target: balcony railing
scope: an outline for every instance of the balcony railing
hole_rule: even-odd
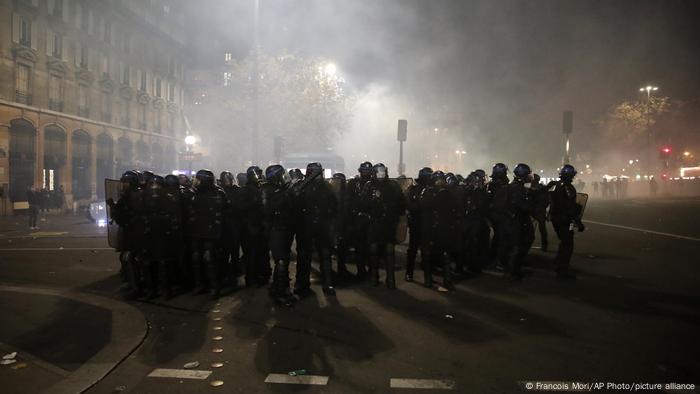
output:
[[[78,116],[84,117],[85,118],[89,118],[90,114],[90,112],[89,107],[83,106],[79,106],[78,109]]]
[[[26,92],[18,90],[16,90],[15,95],[15,101],[22,104],[31,105],[32,103],[32,95]]]
[[[49,109],[54,111],[63,112],[63,106],[64,104],[62,100],[50,99],[49,100]]]

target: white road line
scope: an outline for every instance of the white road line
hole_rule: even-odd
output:
[[[292,376],[288,374],[269,374],[266,378],[264,382],[266,383],[285,384],[293,384],[316,385],[327,385],[329,378],[328,376],[302,375]]]
[[[680,239],[695,241],[700,241],[700,238],[697,238],[669,233],[661,232],[645,229],[626,226],[613,224],[594,221],[584,220],[585,223],[589,223],[617,228],[646,233],[675,238]]]
[[[37,248],[0,248],[0,252],[5,251],[61,251],[84,250],[114,250],[113,248],[95,247],[96,248],[84,247],[61,247],[43,248],[39,247]]]
[[[197,379],[202,380],[206,379],[211,375],[212,371],[204,370],[173,369],[156,368],[147,376],[150,377],[168,378],[189,379]]]
[[[455,381],[449,380],[418,379],[390,378],[390,387],[393,388],[420,389],[440,389],[453,390],[456,384]]]

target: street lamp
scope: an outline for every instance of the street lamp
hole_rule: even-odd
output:
[[[652,167],[653,156],[652,145],[652,134],[650,124],[650,111],[651,93],[659,90],[658,86],[648,85],[639,89],[640,92],[646,92],[647,97],[646,106],[646,117],[647,139],[647,161],[647,172],[651,173],[653,172]]]

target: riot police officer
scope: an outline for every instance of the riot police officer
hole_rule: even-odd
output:
[[[173,294],[173,287],[179,277],[180,281],[185,274],[180,270],[183,256],[183,205],[181,192],[178,177],[171,174],[165,177],[160,209],[164,219],[164,229],[162,237],[163,242],[161,266],[159,278],[164,289],[166,298],[170,298]]]
[[[572,184],[573,179],[577,172],[573,166],[566,164],[561,169],[559,174],[560,180],[553,185],[550,189],[551,204],[549,213],[551,222],[560,241],[555,261],[556,272],[559,279],[572,279],[576,276],[569,271],[570,260],[573,253],[574,243],[574,237],[573,230],[575,226],[579,232],[585,231],[585,227],[581,220],[581,206],[575,202],[577,193],[575,188]]]
[[[293,237],[294,206],[296,202],[296,197],[290,189],[290,179],[284,168],[277,163],[266,168],[265,173],[266,182],[262,188],[262,197],[265,215],[266,230],[270,249],[274,263],[273,278],[270,294],[276,302],[286,306],[292,306],[295,301],[290,289],[289,280],[290,251]]]
[[[365,184],[361,196],[361,207],[364,213],[369,220],[367,238],[369,242],[370,264],[370,279],[374,285],[379,285],[379,273],[380,261],[384,265],[386,276],[386,284],[389,289],[395,289],[395,254],[396,234],[399,217],[404,214],[406,207],[405,197],[399,185],[388,178],[388,170],[381,162],[373,166],[371,180]]]
[[[469,271],[476,274],[480,273],[487,257],[489,237],[488,216],[488,197],[485,186],[485,173],[481,170],[477,170],[468,175],[465,181],[465,193],[463,203],[464,216],[463,233],[465,258],[467,267]]]
[[[406,282],[412,282],[414,273],[416,257],[422,242],[422,231],[420,202],[421,196],[430,181],[433,170],[429,167],[423,167],[419,172],[415,183],[408,188],[407,195],[408,222],[409,238],[409,243],[407,251],[405,278]],[[422,255],[422,260],[426,261],[426,256]]]
[[[180,186],[180,193],[181,209],[183,217],[182,222],[182,231],[183,235],[182,252],[179,269],[180,277],[180,283],[184,290],[192,290],[194,286],[192,258],[192,253],[191,249],[192,243],[189,235],[188,226],[188,220],[186,217],[193,194],[192,181],[186,174],[178,174],[178,182]]]
[[[508,258],[511,247],[511,238],[510,233],[512,221],[512,215],[511,206],[509,202],[508,187],[509,180],[507,176],[508,169],[506,165],[502,163],[496,163],[492,169],[491,180],[487,186],[487,191],[489,199],[489,217],[494,234],[491,247],[492,253],[496,259],[496,269],[505,269],[508,264]]]
[[[361,206],[361,198],[362,192],[367,182],[371,180],[373,168],[373,164],[367,161],[360,164],[358,170],[359,176],[348,181],[347,190],[348,208],[350,212],[349,224],[350,228],[351,244],[355,250],[355,256],[357,267],[357,274],[358,278],[364,278],[367,273],[367,268],[369,261],[369,251],[367,238],[369,221]]]
[[[531,189],[531,193],[533,200],[534,208],[532,216],[536,223],[540,236],[541,251],[548,251],[548,235],[546,225],[546,214],[549,203],[549,194],[547,188],[540,181],[541,177],[537,174],[533,174],[533,179]]]
[[[520,163],[513,169],[514,179],[508,186],[508,190],[511,207],[512,216],[511,229],[511,247],[506,274],[509,278],[516,279],[522,278],[522,266],[525,258],[529,252],[531,246],[534,239],[534,229],[531,217],[534,206],[532,196],[530,195],[529,184],[532,180],[532,173],[530,167],[526,164]]]
[[[350,219],[350,212],[348,204],[347,191],[347,182],[344,173],[335,173],[332,178],[333,182],[334,190],[338,204],[337,215],[335,222],[334,230],[336,237],[336,247],[337,269],[338,279],[342,281],[346,281],[350,275],[347,269],[348,245],[350,235],[348,223]]]
[[[202,294],[208,287],[213,297],[219,297],[221,286],[220,278],[221,274],[220,260],[216,256],[223,229],[222,217],[226,206],[226,197],[223,191],[216,186],[214,174],[209,170],[204,169],[198,171],[196,175],[197,184],[188,207],[188,230],[192,245],[191,247],[195,281],[195,293]]]
[[[117,202],[110,198],[106,201],[110,208],[110,216],[119,226],[120,241],[119,245],[122,281],[126,282],[125,290],[129,291],[130,296],[140,295],[142,291],[138,255],[142,253],[145,225],[143,218],[143,193],[140,183],[141,176],[138,171],[132,170],[125,172],[120,179],[122,191]]]
[[[269,282],[271,271],[269,263],[269,251],[263,225],[264,214],[261,188],[264,181],[264,174],[258,166],[250,166],[246,172],[246,183],[240,190],[240,197],[237,201],[238,209],[242,214],[241,218],[243,223],[241,238],[241,244],[245,269],[245,278],[246,288],[254,285],[265,286]]]
[[[239,188],[236,184],[232,173],[228,171],[224,171],[220,173],[219,184],[226,196],[226,207],[223,213],[223,229],[221,247],[222,254],[221,255],[223,267],[223,277],[235,287],[239,267],[240,237],[240,215],[236,208],[236,200]]]
[[[447,189],[445,174],[441,171],[436,171],[431,175],[430,184],[423,192],[421,198],[421,206],[423,231],[422,256],[428,257],[422,262],[425,276],[424,286],[429,288],[433,286],[433,270],[438,266],[442,267],[443,281],[442,287],[447,290],[454,289],[451,280],[450,261],[447,255],[453,243],[461,241],[454,238],[456,231],[456,223],[454,219],[455,203],[452,195]]]
[[[307,295],[310,291],[310,272],[313,250],[317,251],[320,261],[320,269],[323,285],[323,292],[328,295],[334,295],[335,291],[332,282],[331,250],[334,244],[333,223],[337,215],[337,200],[329,184],[323,180],[323,167],[319,162],[307,164],[306,175],[306,186],[301,192],[300,199],[303,215],[303,231],[297,235],[297,247],[298,251],[297,264],[297,275],[295,283],[295,291],[301,296]]]

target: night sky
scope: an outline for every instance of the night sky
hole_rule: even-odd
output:
[[[461,113],[483,133],[493,155],[516,156],[522,147],[529,153],[532,146],[560,140],[561,114],[566,109],[575,111],[575,137],[580,150],[587,148],[585,135],[610,106],[623,100],[637,98],[639,87],[649,82],[661,87],[659,93],[700,106],[700,1],[536,1],[362,0],[344,1],[322,0],[261,0],[261,46],[269,51],[285,49],[295,52],[334,59],[350,84],[359,90],[372,83],[387,84],[395,94],[407,97],[419,107],[447,106]],[[213,10],[192,4],[197,30],[194,41],[201,50],[201,63],[219,61],[221,48],[230,48],[236,57],[244,55],[251,46],[253,1],[212,2]]]

